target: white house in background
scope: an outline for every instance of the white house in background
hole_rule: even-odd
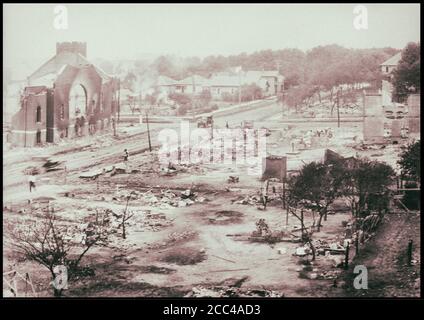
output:
[[[390,75],[393,70],[396,69],[397,66],[401,58],[401,52],[398,53],[387,60],[380,64],[382,74],[385,75]]]
[[[245,84],[249,84],[254,83],[258,85],[263,91],[264,96],[270,96],[275,95],[283,90],[284,84],[284,77],[276,70],[272,70],[270,71],[247,71],[243,74],[245,79],[244,81]]]
[[[170,93],[199,94],[205,90],[209,90],[209,79],[204,78],[198,75],[194,75],[185,78],[181,80],[177,80],[164,76],[159,76],[155,86],[156,86],[159,91],[160,92],[169,94]]]
[[[178,81],[168,77],[164,76],[159,76],[156,82],[155,87],[157,88],[160,93],[167,93],[165,94],[174,93],[176,90],[176,86],[178,83]]]
[[[175,91],[179,93],[193,94],[197,94],[201,93],[206,90],[208,90],[208,84],[209,80],[198,75],[194,75],[187,77],[177,82],[175,86]]]
[[[275,95],[283,90],[284,84],[284,78],[276,69],[271,71],[242,71],[239,73],[227,73],[223,72],[215,74],[209,79],[209,83],[210,91],[213,97],[218,98],[224,93],[233,94],[237,94],[240,86],[254,84],[258,85],[262,89],[264,97]]]
[[[254,84],[258,85],[262,89],[264,96],[271,96],[275,95],[283,90],[284,78],[276,69],[272,71],[241,71],[237,73],[231,72],[221,72],[213,74],[210,78],[204,78],[198,75],[192,75],[181,80],[177,80],[164,76],[160,76],[156,83],[156,87],[160,92],[169,94],[170,93],[199,94],[204,91],[209,91],[214,99],[221,99],[223,95],[228,94],[234,95],[239,93],[240,86]]]
[[[383,105],[387,105],[392,103],[392,97],[393,87],[390,81],[391,81],[392,77],[392,73],[396,68],[401,58],[401,52],[398,53],[387,60],[380,65],[382,74],[385,77],[382,81],[382,91],[381,89],[382,97],[382,101]]]
[[[233,75],[220,73],[211,77],[208,82],[207,90],[209,90],[213,98],[218,99],[222,98],[223,95],[228,94],[232,95],[237,94],[241,84],[242,84],[241,79],[238,75]]]

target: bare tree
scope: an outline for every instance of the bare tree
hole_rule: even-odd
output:
[[[121,215],[113,213],[113,214],[116,218],[120,220],[120,222],[119,227],[122,228],[122,238],[125,239],[126,239],[126,226],[128,222],[127,221],[131,219],[134,215],[134,212],[128,211],[128,205],[132,195],[135,192],[131,192],[127,197],[127,200],[125,208],[122,214]]]
[[[111,233],[110,222],[110,210],[96,210],[95,214],[89,216],[87,225],[83,227],[67,224],[58,220],[54,213],[48,212],[41,220],[33,221],[29,224],[22,224],[22,228],[17,227],[12,234],[12,238],[17,251],[27,259],[37,262],[47,268],[50,272],[53,280],[56,278],[55,267],[62,265],[67,268],[69,279],[78,271],[79,265],[82,259],[87,253],[91,249],[96,246],[104,246],[108,244],[109,237]],[[54,296],[61,296],[63,290],[54,288]]]

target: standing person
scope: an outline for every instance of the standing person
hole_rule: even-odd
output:
[[[129,154],[127,150],[128,149],[124,149],[124,160],[125,162],[128,161]]]
[[[228,130],[229,126],[228,121],[226,121],[226,127]]]
[[[76,117],[75,122],[74,128],[75,130],[75,136],[78,136],[79,134],[78,135],[79,131],[79,117]]]
[[[95,118],[93,113],[91,113],[89,119],[89,131],[92,136],[94,134],[96,130],[95,125]]]
[[[115,137],[116,135],[116,129],[115,118],[113,115],[111,119],[112,121],[113,133]]]
[[[32,172],[28,179],[29,183],[29,188],[31,193],[33,188],[34,189],[36,188],[35,181],[36,183],[36,178],[34,174]]]
[[[83,115],[81,115],[80,120],[80,129],[79,136],[80,136],[84,135],[84,131],[85,119]]]
[[[263,206],[263,209],[266,210],[267,203],[268,199],[268,194],[269,180],[265,180],[262,186],[261,190],[261,194]]]

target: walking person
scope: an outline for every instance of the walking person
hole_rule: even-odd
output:
[[[36,178],[34,174],[31,174],[28,179],[29,183],[29,189],[31,193],[32,191],[32,189],[36,189]]]
[[[127,149],[124,149],[124,162],[127,162],[129,157],[129,154]]]

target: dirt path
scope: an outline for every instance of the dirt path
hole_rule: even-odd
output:
[[[350,269],[346,273],[344,279],[346,283],[344,288],[340,289],[334,289],[338,294],[349,297],[420,297],[420,213],[405,213],[403,214],[387,214],[384,222],[379,228],[375,237],[363,247],[351,263]],[[355,265],[363,265],[367,267],[368,271],[368,290],[356,290],[353,286],[353,280],[356,275],[352,273]],[[407,249],[409,240],[413,240],[413,258],[414,262],[410,267],[407,263]]]

